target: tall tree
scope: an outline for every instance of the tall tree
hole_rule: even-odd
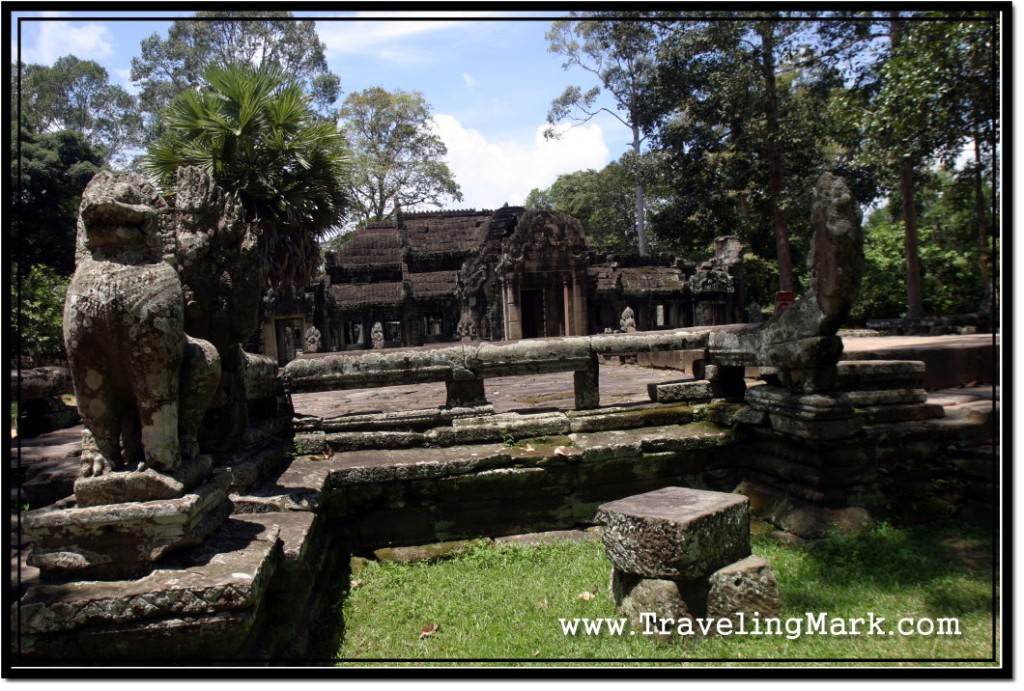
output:
[[[159,113],[176,95],[187,89],[199,87],[202,83],[201,75],[207,67],[236,64],[275,67],[302,85],[319,113],[328,116],[340,92],[340,79],[327,68],[325,46],[318,37],[313,20],[297,20],[287,11],[218,10],[197,12],[194,19],[178,20],[171,25],[166,40],[155,33],[141,42],[141,55],[132,59],[131,80],[141,85],[140,103],[154,133],[159,131]]]
[[[871,101],[864,120],[865,133],[873,146],[875,162],[895,179],[902,202],[906,260],[907,317],[916,318],[924,315],[918,231],[918,185],[923,166],[938,159],[954,157],[961,151],[968,135],[964,127],[964,113],[959,64],[962,57],[958,40],[935,40],[938,23],[950,20],[917,16],[914,22],[894,10],[889,17],[889,47],[878,68],[879,87]]]
[[[177,168],[193,164],[209,171],[222,188],[239,194],[248,219],[257,226],[264,272],[272,286],[305,284],[317,270],[320,256],[317,240],[342,222],[350,201],[346,193],[349,157],[343,133],[332,123],[318,116],[300,84],[287,79],[277,68],[235,64],[224,67],[208,67],[202,76],[207,86],[199,91],[183,91],[163,113],[168,131],[150,149],[143,166],[160,177],[165,186],[172,187]]]
[[[142,123],[135,98],[119,86],[110,84],[107,71],[97,63],[70,55],[59,58],[52,66],[34,65],[25,66],[22,72],[19,94],[21,103],[22,123],[42,133],[69,130],[81,133],[106,162],[118,165],[124,164],[127,151],[140,144]]]
[[[792,242],[806,242],[806,210],[814,177],[835,160],[835,133],[822,115],[831,91],[842,85],[837,73],[813,57],[809,18],[775,12],[714,12],[705,17],[682,19],[658,18],[666,34],[659,54],[658,91],[648,103],[657,124],[655,142],[665,150],[678,193],[665,210],[659,224],[673,220],[694,237],[685,243],[695,249],[728,227],[763,256],[776,256],[780,290],[795,289]]]
[[[448,149],[431,127],[431,108],[419,92],[387,91],[379,86],[348,95],[339,113],[353,156],[352,176],[349,191],[358,222],[381,222],[393,215],[396,198],[404,208],[424,204],[440,207],[445,198],[462,201],[462,193],[444,159]]]
[[[611,19],[612,13],[587,12],[573,14],[584,19],[555,21],[547,35],[550,51],[565,56],[564,69],[577,67],[596,76],[615,101],[616,111],[598,105],[600,88],[594,87],[586,91],[577,86],[570,86],[553,102],[547,117],[550,126],[545,136],[558,136],[554,125],[568,119],[578,123],[587,122],[601,112],[606,112],[630,129],[632,136],[631,149],[634,157],[639,158],[646,136],[645,101],[650,95],[656,70],[656,56],[659,40],[655,25],[641,20],[643,13],[627,13],[629,19],[621,21]],[[644,180],[638,176],[635,182],[635,218],[638,253],[648,255]],[[622,19],[622,13],[613,13],[617,19]]]

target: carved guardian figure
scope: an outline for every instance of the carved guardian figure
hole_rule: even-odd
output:
[[[161,222],[169,207],[150,184],[137,175],[102,172],[90,182],[83,194],[78,225],[76,270],[69,287],[64,312],[64,337],[80,411],[96,448],[83,450],[82,473],[85,477],[142,465],[170,473],[199,452],[194,436],[220,376],[219,358],[211,343],[188,338],[184,332],[185,310],[181,281],[175,268],[164,260],[173,253],[173,238]]]

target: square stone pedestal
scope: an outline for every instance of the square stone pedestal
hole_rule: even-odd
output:
[[[742,495],[674,487],[669,487],[600,505],[596,519],[605,525],[604,544],[614,566],[624,572],[651,578],[666,578],[688,580],[705,577],[717,569],[750,555],[748,499]]]
[[[66,509],[43,509],[25,513],[23,526],[33,546],[28,563],[39,568],[43,579],[111,579],[136,577],[151,570],[155,562],[167,553],[178,548],[200,544],[207,535],[219,526],[230,512],[230,502],[226,499],[230,478],[221,472],[193,491],[178,498],[117,503]]]
[[[769,565],[761,558],[750,554],[748,500],[741,495],[672,487],[601,505],[597,519],[606,525],[602,538],[613,567],[610,594],[620,613],[646,634],[656,633],[662,639],[703,631],[694,620],[707,618],[703,632],[718,632],[717,619],[727,620],[730,627],[742,618],[778,616],[782,610],[777,583]]]

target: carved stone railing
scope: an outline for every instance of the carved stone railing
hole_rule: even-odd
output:
[[[447,384],[447,406],[481,405],[486,402],[483,385],[487,378],[570,371],[574,373],[575,403],[577,409],[595,409],[599,404],[598,357],[604,355],[658,351],[707,349],[710,335],[716,332],[739,334],[755,328],[747,324],[721,327],[695,327],[673,331],[643,332],[526,340],[507,342],[464,343],[442,347],[426,347],[339,354],[320,354],[295,359],[284,368],[283,375],[286,391],[294,393],[367,388],[443,381]]]

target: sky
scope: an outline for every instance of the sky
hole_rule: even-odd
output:
[[[487,209],[521,204],[531,189],[549,187],[561,173],[601,168],[628,150],[630,131],[608,113],[564,130],[560,140],[543,139],[549,105],[568,85],[596,86],[596,78],[579,68],[562,69],[563,56],[549,52],[545,36],[556,13],[495,13],[467,12],[347,12],[295,12],[296,16],[315,18],[319,38],[325,43],[328,67],[341,78],[342,96],[374,86],[420,92],[432,108],[434,128],[448,148],[447,161],[464,195],[462,202],[451,201],[447,207]],[[140,41],[156,32],[165,38],[174,17],[192,16],[192,12],[175,12],[162,3],[160,12],[29,12],[12,14],[12,58],[18,59],[19,37],[22,63],[49,65],[67,53],[105,66],[111,82],[137,94],[138,87],[129,80],[131,59],[139,55]],[[609,96],[604,105],[614,108]]]

